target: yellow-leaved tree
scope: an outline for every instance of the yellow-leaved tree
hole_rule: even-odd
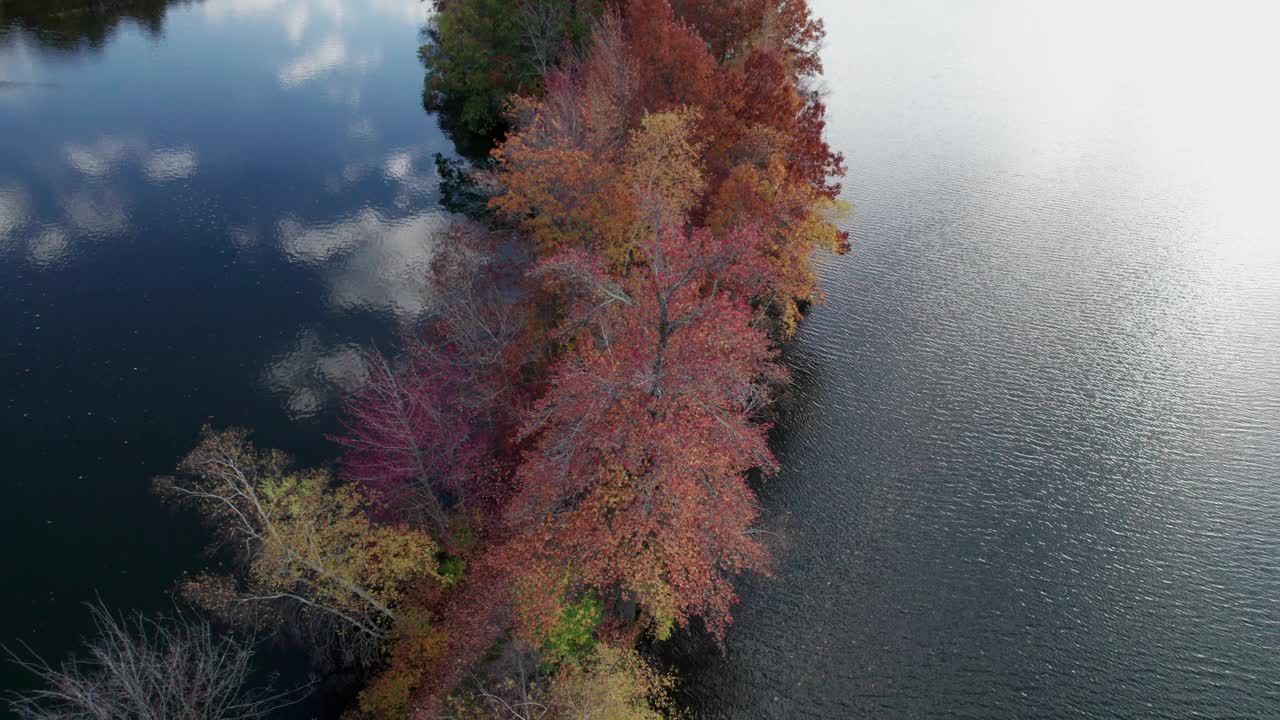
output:
[[[358,486],[336,485],[326,471],[294,471],[284,453],[254,448],[243,430],[214,431],[206,427],[199,445],[181,462],[178,475],[156,479],[155,487],[163,497],[196,510],[235,557],[235,572],[226,576],[201,576],[184,584],[184,595],[228,621],[255,626],[264,622],[288,622],[322,647],[333,643],[347,652],[366,659],[381,648],[410,584],[437,576],[436,542],[424,532],[405,525],[378,524],[369,517],[367,500]]]
[[[668,695],[673,685],[673,677],[658,673],[632,648],[617,647],[602,643],[597,645],[591,658],[580,668],[567,664],[553,680],[549,692],[548,703],[554,717],[564,720],[662,720],[675,715]]]
[[[446,704],[447,717],[457,720],[662,720],[679,717],[671,700],[673,676],[657,672],[634,648],[598,643],[582,664],[568,663],[549,675],[533,672],[534,666],[513,649],[493,662],[516,667],[490,668],[500,675],[489,681],[477,675],[451,696]]]

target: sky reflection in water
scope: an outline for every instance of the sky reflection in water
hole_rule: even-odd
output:
[[[370,337],[320,340],[327,317],[371,313],[390,323],[413,320],[430,304],[424,277],[434,236],[448,220],[437,206],[433,153],[452,149],[419,104],[422,74],[413,56],[429,7],[418,0],[383,0],[355,3],[332,0],[210,0],[170,8],[156,37],[126,19],[100,55],[70,56],[47,49],[31,34],[11,32],[0,41],[0,135],[23,140],[0,149],[0,260],[3,274],[55,273],[73,264],[90,264],[112,253],[146,252],[146,246],[187,247],[189,260],[230,251],[241,265],[252,262],[262,282],[276,282],[283,262],[321,281],[327,316],[313,316],[276,355],[262,377],[293,416],[311,415],[327,406],[337,389],[347,389],[361,370],[321,370],[319,365],[358,364],[358,353],[348,351]],[[57,277],[32,277],[31,282],[57,284]],[[302,358],[313,359],[317,367],[297,369]]]
[[[7,470],[0,507],[0,543],[38,549],[6,560],[0,644],[24,642],[50,659],[66,658],[89,627],[82,603],[98,597],[114,609],[171,610],[168,592],[182,575],[200,567],[204,533],[188,517],[169,514],[149,492],[150,477],[170,470],[204,424],[252,426],[262,444],[286,448],[308,464],[332,459],[335,401],[364,381],[363,350],[391,345],[399,329],[432,307],[425,279],[434,241],[449,218],[439,207],[434,153],[453,154],[453,144],[421,106],[423,72],[416,53],[429,5],[418,0],[216,0],[169,4],[140,0],[115,6],[144,20],[71,13],[0,26],[0,363]],[[30,680],[10,664],[1,665],[0,687],[20,688]]]

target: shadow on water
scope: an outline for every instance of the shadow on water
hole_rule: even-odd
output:
[[[61,52],[78,53],[89,51],[100,51],[119,29],[123,22],[130,22],[142,28],[154,38],[163,35],[166,14],[171,7],[189,4],[200,0],[27,0],[7,0],[0,4],[0,38],[8,31],[23,30],[35,37],[43,47]]]
[[[661,665],[673,670],[677,676],[676,701],[680,707],[696,716],[705,702],[704,677],[722,673],[735,662],[733,654],[735,627],[730,625],[724,648],[696,620],[689,628],[676,631],[669,642],[656,644],[646,649]],[[791,343],[783,348],[783,362],[791,373],[792,382],[775,401],[770,446],[780,464],[786,468],[794,437],[802,433],[805,425],[817,419],[812,403],[816,388],[829,381],[830,359],[803,344]],[[803,518],[778,507],[783,504],[775,495],[789,493],[785,478],[774,477],[764,478],[755,473],[752,483],[762,510],[758,528],[764,543],[773,556],[775,569],[785,564],[788,553],[803,540]],[[745,576],[739,579],[739,592],[748,597],[781,581],[778,577]],[[735,615],[744,610],[740,604],[735,610]]]

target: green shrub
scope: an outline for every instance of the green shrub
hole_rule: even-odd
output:
[[[596,645],[595,631],[603,619],[603,603],[593,595],[586,595],[576,603],[567,605],[561,612],[556,624],[546,635],[543,645],[544,657],[549,664],[556,666],[568,664],[581,667],[583,663],[592,653]]]

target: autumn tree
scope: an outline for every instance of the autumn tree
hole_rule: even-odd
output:
[[[568,577],[575,587],[618,588],[637,597],[660,632],[697,615],[718,635],[726,628],[734,596],[731,579],[741,571],[764,571],[767,553],[751,535],[756,516],[754,497],[743,476],[752,468],[773,469],[776,465],[766,445],[765,426],[752,421],[768,397],[765,385],[785,381],[767,337],[751,326],[751,308],[731,290],[750,275],[757,236],[745,230],[718,237],[706,230],[689,231],[663,227],[642,245],[643,259],[623,281],[610,276],[598,259],[583,251],[569,251],[541,263],[537,272],[575,298],[569,322],[576,350],[554,367],[550,388],[529,414],[523,430],[535,443],[517,474],[523,485],[509,520],[526,528],[514,549],[523,622],[529,628],[547,628],[567,597],[562,584]]]
[[[700,114],[685,106],[660,113],[642,113],[635,129],[624,132],[625,142],[616,145],[612,138],[597,144],[585,130],[565,131],[582,125],[588,109],[577,102],[576,79],[565,76],[566,90],[556,85],[531,113],[528,123],[495,152],[502,174],[503,190],[492,203],[501,215],[524,225],[538,242],[542,256],[564,248],[587,248],[607,258],[615,270],[623,271],[634,258],[638,239],[652,232],[655,212],[668,224],[676,223],[698,205],[705,189],[700,148],[693,137]],[[573,102],[560,103],[563,94],[574,98]]]
[[[467,562],[465,579],[430,607],[429,618],[416,614],[405,613],[408,622],[399,622],[392,638],[389,663],[372,678],[358,701],[363,718],[395,720],[406,717],[439,717],[444,714],[446,697],[472,672],[511,626],[511,581],[508,568],[495,561],[494,555],[483,548]]]
[[[769,320],[774,335],[785,339],[795,332],[803,306],[821,298],[811,259],[814,251],[847,252],[847,235],[834,224],[843,210],[837,200],[841,187],[835,179],[844,174],[843,158],[832,150],[823,138],[825,108],[817,97],[799,91],[788,73],[783,57],[777,51],[756,49],[738,67],[724,72],[718,112],[711,116],[715,129],[710,135],[706,159],[712,186],[703,203],[704,219],[716,232],[726,232],[745,225],[760,228],[767,240],[761,247],[769,269],[760,276],[763,282],[754,301]]]
[[[623,190],[633,210],[632,225],[628,229],[625,246],[608,254],[617,268],[624,269],[631,263],[619,262],[622,249],[629,255],[635,254],[644,240],[666,228],[678,226],[700,202],[706,186],[702,164],[702,149],[694,138],[694,131],[700,117],[697,111],[686,106],[670,111],[653,114],[646,112],[641,119],[639,128],[633,131],[623,154],[623,170],[620,180]]]
[[[342,460],[343,476],[367,486],[380,506],[400,517],[408,518],[446,542],[451,536],[445,493],[460,493],[485,457],[470,441],[470,413],[463,406],[458,392],[464,376],[448,363],[432,362],[434,356],[420,352],[409,355],[399,368],[377,350],[366,355],[369,368],[369,381],[348,401],[343,422],[348,432],[334,439],[345,449]]]
[[[525,271],[531,257],[525,237],[472,222],[456,221],[438,246],[431,266],[430,279],[434,299],[433,310],[425,331],[406,339],[412,356],[434,355],[432,363],[450,365],[463,376],[466,386],[461,393],[461,403],[475,414],[480,422],[498,423],[512,401],[521,368],[531,351],[524,341],[529,318],[528,295]]]
[[[633,119],[630,114],[638,84],[638,72],[628,52],[621,16],[614,8],[607,8],[593,27],[589,51],[582,61],[565,69],[573,72],[575,92],[579,99],[586,146],[599,155],[614,157],[626,143]]]
[[[683,107],[704,108],[710,106],[715,90],[716,65],[704,41],[695,30],[678,19],[667,0],[629,0],[626,7],[624,29],[630,61],[637,71],[637,90],[633,102],[632,114],[637,117],[644,112],[658,112]]]
[[[410,716],[415,696],[425,677],[431,674],[437,665],[447,660],[447,635],[435,627],[427,610],[418,606],[401,613],[390,634],[385,665],[369,679],[365,687],[359,694],[355,709],[342,716],[351,720],[401,720]]]
[[[395,619],[407,584],[435,576],[437,545],[423,532],[406,527],[374,524],[368,516],[368,503],[358,486],[335,486],[328,475],[320,471],[295,471],[281,452],[256,449],[242,430],[213,431],[206,429],[198,446],[181,462],[178,475],[157,479],[155,488],[164,498],[196,510],[235,557],[237,572],[231,577],[202,576],[184,585],[184,595],[226,619],[252,625],[265,618],[293,618],[302,627],[316,631],[320,644],[336,638],[348,650],[363,656],[378,648]]]
[[[361,397],[350,415],[347,470],[367,486],[423,487],[428,526],[447,526],[450,509],[476,487],[496,487],[463,580],[430,605],[430,625],[411,643],[394,645],[391,665],[372,682],[360,705],[377,716],[538,717],[656,717],[645,693],[627,690],[652,684],[608,642],[649,630],[659,637],[697,617],[721,640],[731,618],[735,580],[742,572],[767,572],[768,554],[757,538],[755,498],[747,474],[775,470],[760,412],[786,377],[772,342],[793,334],[804,306],[821,298],[811,258],[816,250],[844,252],[848,239],[835,223],[844,160],[824,140],[825,106],[815,85],[823,30],[804,0],[612,0],[590,24],[591,34],[554,39],[568,16],[551,1],[519,0],[506,16],[465,19],[483,8],[492,16],[501,0],[449,0],[439,21],[440,43],[425,52],[438,84],[451,72],[480,84],[477,117],[504,112],[511,130],[493,154],[494,169],[471,176],[472,196],[488,195],[492,222],[537,260],[520,289],[519,333],[497,312],[503,293],[464,293],[470,282],[451,282],[439,315],[409,339],[400,362],[375,364],[373,394],[394,378],[398,391]],[[473,703],[447,709],[442,702],[515,624],[517,644],[560,667],[552,678],[471,686]],[[470,455],[520,459],[476,477]],[[614,614],[602,626],[602,601]],[[503,441],[482,438],[488,428]]]
[[[746,56],[754,48],[768,48],[778,50],[782,55],[793,78],[802,79],[822,74],[822,67],[819,52],[825,33],[822,21],[814,18],[806,0],[670,0],[677,15],[692,26],[707,43],[712,54],[722,64],[731,64]]]
[[[398,359],[392,360],[376,350],[367,354],[369,378],[347,401],[342,421],[346,432],[332,438],[343,448],[342,477],[365,486],[381,510],[427,529],[448,546],[453,544],[452,511],[488,497],[494,471],[497,437],[507,422],[518,372],[528,353],[524,303],[517,266],[523,262],[521,252],[506,236],[475,223],[459,222],[442,238],[430,271],[435,311],[424,327],[409,327],[403,335]]]
[[[629,132],[625,113],[634,89],[633,69],[625,52],[620,19],[610,12],[595,24],[591,50],[584,65],[567,67],[548,74],[545,94],[540,98],[522,97],[515,101],[515,130],[493,153],[498,165],[500,189],[490,204],[501,216],[527,229],[543,255],[563,247],[608,246],[619,243],[629,222],[628,203],[618,184],[624,148]]]
[[[597,645],[591,657],[580,666],[565,666],[552,680],[546,699],[549,717],[558,720],[658,720],[676,716],[670,697],[673,681],[672,676],[656,672],[636,650],[602,643]]]
[[[420,53],[427,70],[425,97],[429,107],[436,109],[455,107],[464,125],[474,133],[489,134],[500,125],[510,96],[514,94],[536,94],[541,90],[544,77],[562,55],[572,54],[589,33],[591,19],[600,13],[600,0],[455,0],[446,4],[436,15],[432,42],[422,47]]]
[[[762,169],[748,162],[735,166],[708,201],[707,223],[715,232],[729,232],[745,223],[760,230],[764,238],[757,249],[769,270],[759,275],[752,299],[760,314],[761,326],[769,327],[772,335],[786,339],[798,328],[803,305],[821,299],[811,255],[817,250],[840,254],[848,250],[847,237],[833,222],[844,211],[839,203],[814,194],[808,187],[789,182],[785,163],[774,155]]]
[[[696,203],[702,189],[695,128],[713,96],[715,65],[698,36],[676,20],[666,0],[631,0],[623,17],[607,11],[594,25],[591,48],[583,60],[548,74],[545,96],[517,100],[514,131],[496,151],[501,188],[491,204],[501,216],[528,228],[543,255],[568,247],[590,247],[607,255],[619,267],[625,266],[641,217],[636,195],[654,175],[654,152],[679,164],[668,176],[689,178],[649,192],[655,196],[665,189],[682,194],[672,202],[686,210]]]
[[[566,666],[548,673],[540,672],[537,657],[508,645],[502,658],[508,666],[484,673],[495,677],[475,678],[449,698],[447,716],[456,720],[659,720],[675,716],[670,697],[672,678],[656,671],[633,649],[601,643],[582,665]]]
[[[777,43],[746,44],[733,63],[717,68],[693,30],[678,20],[666,0],[630,0],[623,22],[608,12],[597,23],[591,52],[583,62],[553,72],[543,98],[519,100],[516,130],[496,152],[499,189],[491,203],[498,215],[529,230],[544,256],[568,247],[586,248],[605,255],[614,271],[623,273],[635,254],[635,238],[649,231],[641,198],[665,202],[674,214],[694,216],[720,233],[751,225],[762,229],[768,242],[760,249],[768,263],[752,299],[775,336],[786,339],[796,330],[803,307],[821,298],[810,258],[814,251],[846,251],[847,236],[834,225],[843,160],[823,139],[825,109],[819,96],[798,86],[794,59]],[[808,16],[804,4],[763,3],[776,15]],[[653,185],[659,169],[666,185]]]
[[[760,49],[752,51],[740,67],[727,71],[722,78],[716,140],[709,148],[709,160],[717,169],[717,173],[740,162],[753,162],[758,165],[772,155],[779,155],[787,166],[791,181],[806,185],[816,193],[833,199],[839,194],[840,186],[834,179],[844,175],[843,157],[832,151],[823,138],[825,107],[818,96],[802,92],[789,77],[781,54],[775,50]]]

